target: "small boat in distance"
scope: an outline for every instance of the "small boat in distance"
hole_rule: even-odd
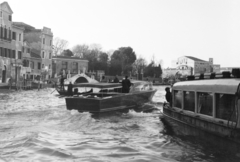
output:
[[[129,93],[122,93],[121,90],[122,86],[121,83],[87,83],[75,84],[72,86],[77,87],[81,87],[96,88],[100,90],[101,91],[78,95],[73,95],[75,96],[65,98],[66,102],[66,106],[68,110],[70,110],[74,109],[79,111],[80,112],[87,112],[96,113],[112,111],[119,110],[134,109],[138,109],[142,105],[145,103],[150,102],[153,96],[157,90],[154,90],[149,82],[137,81],[131,81],[133,85]]]
[[[161,118],[172,130],[174,132],[179,135],[187,135],[196,136],[215,143],[225,147],[228,145],[235,148],[240,146],[240,70],[233,70],[233,73],[227,72],[197,75],[188,77],[188,81],[184,81],[175,83],[172,88],[172,103],[164,103],[163,108],[163,114]]]

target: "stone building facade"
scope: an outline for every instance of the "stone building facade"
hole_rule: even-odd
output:
[[[12,16],[13,12],[7,2],[4,2],[0,4],[0,54],[0,83],[4,83],[8,82],[9,78],[13,78],[13,81],[17,81],[19,77],[22,61],[22,55],[23,35],[23,31],[24,29],[20,27],[14,26],[12,22]]]
[[[220,71],[220,65],[213,64],[213,59],[209,57],[209,61],[205,61],[191,56],[181,56],[183,57],[179,57],[175,63],[174,68],[171,68],[163,69],[163,78],[164,76],[166,77],[172,75],[180,74],[183,75],[194,75],[200,73],[221,72]]]
[[[12,65],[11,70],[11,75],[15,80],[15,81],[19,80],[20,76],[22,76],[21,71],[22,64],[22,60],[23,54],[22,55],[23,41],[23,35],[24,29],[20,27],[13,25],[12,26],[12,42],[11,40],[12,46],[12,53],[13,57],[11,65]]]
[[[15,25],[24,28],[24,41],[27,42],[28,46],[32,49],[34,50],[33,54],[38,54],[41,58],[41,72],[40,74],[36,73],[32,75],[35,75],[33,76],[40,75],[43,80],[48,80],[52,75],[52,46],[53,34],[50,28],[44,27],[42,28],[44,29],[36,29],[33,27],[29,25],[22,22],[14,22]],[[34,59],[36,59],[36,57],[31,58]]]
[[[70,77],[74,75],[82,73],[86,73],[88,70],[88,60],[84,60],[78,57],[59,56],[58,56],[53,56],[52,59],[52,63],[53,67],[52,68],[52,72],[53,78],[55,78],[62,74],[66,77]]]

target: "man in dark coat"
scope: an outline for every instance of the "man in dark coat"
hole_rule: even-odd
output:
[[[116,75],[113,82],[115,83],[119,83],[119,80],[117,75]]]
[[[129,93],[130,88],[131,84],[130,79],[129,81],[128,76],[125,76],[125,78],[122,82],[122,92],[125,93]]]
[[[60,79],[60,89],[64,91],[65,90],[64,87],[64,79],[63,74]]]
[[[68,86],[68,95],[72,96],[73,94],[73,86],[71,82],[70,82]]]
[[[170,88],[168,87],[165,88],[166,93],[165,97],[168,103],[169,101],[170,104],[171,106],[172,100],[172,95],[170,91]]]

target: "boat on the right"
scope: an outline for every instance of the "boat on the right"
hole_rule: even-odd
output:
[[[186,81],[177,82],[172,87],[172,102],[163,104],[163,114],[161,118],[164,123],[172,129],[172,131],[179,135],[189,135],[198,137],[226,146],[230,144],[231,147],[240,146],[240,70],[234,68],[232,72],[212,73],[208,73],[192,76],[188,76]]]

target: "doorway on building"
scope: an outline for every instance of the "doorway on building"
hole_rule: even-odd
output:
[[[5,65],[4,64],[4,69],[2,71],[2,83],[5,83],[6,79],[6,70],[7,70]]]

